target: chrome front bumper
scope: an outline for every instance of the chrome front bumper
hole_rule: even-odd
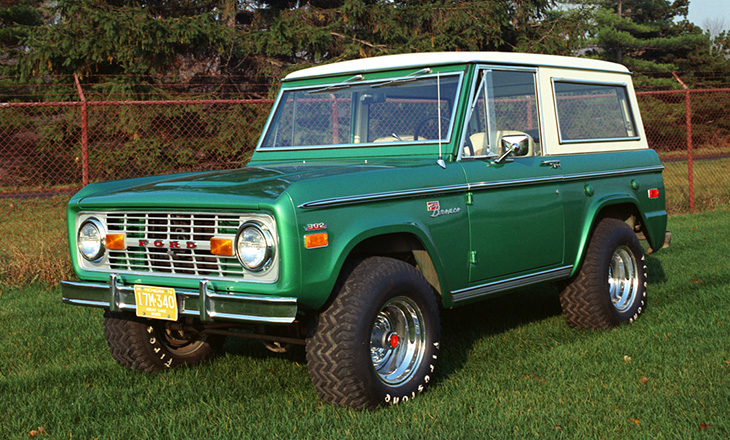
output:
[[[179,289],[175,289],[178,303],[179,315],[199,318],[202,322],[219,321],[231,321],[276,324],[287,324],[294,321],[297,311],[297,298],[277,297],[258,295],[216,292],[208,280],[200,280],[198,291]],[[61,281],[63,299],[64,303],[83,306],[106,308],[113,312],[136,311],[134,289],[133,285],[124,285],[117,274],[110,274],[109,284],[81,282]]]

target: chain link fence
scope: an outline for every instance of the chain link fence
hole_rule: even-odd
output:
[[[193,101],[141,101],[58,103],[11,103],[0,106],[0,196],[22,198],[34,195],[77,190],[88,182],[119,179],[156,174],[238,167],[248,161],[272,102],[268,100],[197,100]]]
[[[71,194],[89,182],[120,179],[147,175],[241,167],[249,160],[273,101],[265,99],[233,99],[86,101],[80,86],[75,100],[64,102],[16,102],[0,103],[0,198],[24,199],[61,193]],[[730,89],[689,90],[641,92],[637,94],[649,145],[658,152],[665,166],[664,176],[667,188],[667,208],[670,213],[683,213],[710,209],[730,203]],[[345,116],[349,111],[338,102],[326,102],[327,112]],[[387,128],[385,132],[398,132],[398,118],[394,112]],[[398,106],[414,106],[420,104],[407,102]],[[347,133],[332,133],[339,137]]]
[[[657,151],[665,167],[664,178],[667,191],[667,210],[671,213],[683,213],[714,209],[730,203],[730,88],[714,89],[641,92],[637,93],[649,146]]]

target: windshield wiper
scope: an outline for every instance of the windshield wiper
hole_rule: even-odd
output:
[[[359,74],[339,83],[324,87],[325,88],[318,89],[308,92],[309,95],[314,94],[327,92],[335,90],[339,90],[348,88],[352,86],[352,82],[364,80],[364,75]]]
[[[376,84],[371,86],[371,88],[386,87],[384,86],[394,85],[416,81],[420,75],[432,73],[432,68],[425,68],[408,75],[404,77],[394,79],[381,83]]]

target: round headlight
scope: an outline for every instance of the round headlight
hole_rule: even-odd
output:
[[[272,259],[274,250],[273,241],[271,234],[256,223],[246,223],[239,230],[236,242],[237,252],[238,259],[247,270],[254,271],[259,271],[267,267]]]
[[[103,228],[100,222],[95,219],[89,219],[82,224],[78,231],[77,242],[78,249],[82,256],[87,260],[94,262],[98,261],[103,256],[105,249],[103,241]]]

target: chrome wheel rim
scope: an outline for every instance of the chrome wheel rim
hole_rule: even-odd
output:
[[[608,272],[608,280],[610,297],[614,308],[620,313],[624,313],[632,307],[636,299],[639,288],[639,275],[637,261],[632,251],[626,246],[621,245],[613,253],[611,259]]]
[[[426,329],[421,311],[413,301],[405,297],[395,297],[388,301],[381,309],[375,318],[371,332],[370,351],[372,364],[380,380],[390,386],[396,386],[406,382],[414,376],[424,357],[426,342]]]
[[[175,329],[166,323],[162,328],[158,328],[158,334],[161,338],[161,341],[166,348],[175,354],[184,355],[193,353],[200,349],[205,344],[205,336],[201,334],[195,334],[179,329]]]

